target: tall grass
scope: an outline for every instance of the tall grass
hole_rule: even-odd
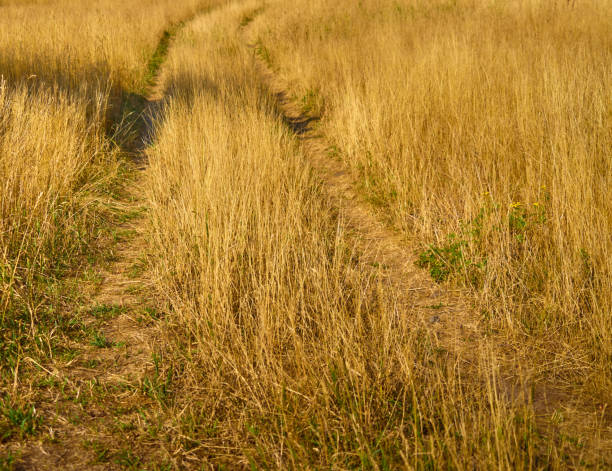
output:
[[[30,92],[24,86],[10,91],[3,81],[0,85],[0,201],[1,293],[2,321],[9,320],[13,306],[17,305],[28,311],[33,323],[41,303],[37,290],[47,276],[61,274],[70,268],[73,257],[79,255],[90,240],[93,230],[89,205],[91,187],[102,178],[101,173],[113,168],[114,155],[105,139],[103,129],[91,115],[92,105],[98,116],[103,114],[105,103],[102,95],[91,105],[70,97],[67,93],[50,89]]]
[[[423,246],[417,261],[439,281],[453,282],[470,288],[482,313],[484,327],[498,333],[511,362],[525,370],[532,383],[553,382],[563,394],[565,406],[586,401],[588,407],[610,405],[612,344],[612,239],[611,158],[612,140],[612,28],[612,4],[608,2],[481,1],[369,2],[300,2],[288,10],[281,2],[273,3],[255,25],[255,31],[273,66],[290,82],[294,93],[308,111],[322,115],[322,129],[364,187],[364,191],[399,230]]]
[[[415,324],[395,301],[398,295],[381,284],[375,270],[361,261],[342,222],[325,201],[304,155],[275,112],[273,103],[258,82],[254,63],[237,30],[259,5],[255,3],[231,7],[196,20],[182,31],[174,44],[167,71],[170,99],[149,155],[147,190],[151,218],[152,260],[158,292],[167,302],[166,360],[172,351],[174,401],[166,404],[173,449],[213,465],[286,468],[459,469],[520,469],[565,466],[600,460],[590,452],[576,453],[580,445],[539,428],[530,402],[515,401],[499,391],[499,366],[486,350],[474,356],[480,363],[467,368],[461,359],[448,354],[431,333]]]
[[[168,307],[162,350],[154,361],[166,379],[159,417],[148,428],[174,455],[216,466],[288,468],[459,469],[556,469],[609,466],[606,407],[610,398],[610,248],[610,119],[611,9],[608,2],[373,1],[298,1],[289,8],[286,2],[240,2],[193,21],[176,37],[165,74],[169,98],[148,155],[145,186],[150,218],[150,257],[155,290]],[[115,174],[120,151],[108,133],[111,103],[131,95],[142,95],[159,60],[154,51],[167,26],[214,2],[0,1],[0,175],[0,390],[17,392],[18,363],[32,346],[45,355],[59,330],[69,324],[52,282],[73,270],[98,237],[100,186]],[[252,27],[273,68],[288,78],[305,111],[322,114],[321,129],[363,185],[366,194],[400,231],[423,246],[416,260],[439,281],[470,288],[492,341],[475,346],[468,359],[448,352],[435,334],[417,323],[371,264],[362,262],[352,234],[326,199],[303,151],[278,115],[239,31],[240,25]],[[555,410],[532,390],[543,381]],[[48,319],[49,329],[42,337],[37,330]]]
[[[145,85],[147,65],[163,32],[172,24],[188,18],[201,8],[211,6],[215,1],[189,0],[180,2],[147,0],[140,2],[114,0],[92,1],[68,0],[52,0],[41,2],[13,2],[0,6],[0,72],[10,82],[22,79],[34,79],[57,83],[68,89],[79,89],[84,83],[105,89],[110,81],[116,89],[140,93]]]
[[[214,2],[120,2],[116,1],[92,2],[59,0],[34,2],[1,2],[0,7],[0,314],[2,341],[0,352],[0,367],[10,364],[12,368],[27,344],[45,352],[44,341],[29,342],[37,338],[40,326],[47,325],[52,333],[61,323],[63,293],[58,293],[57,281],[79,265],[85,256],[95,257],[94,246],[104,223],[100,216],[108,196],[104,189],[115,175],[119,164],[119,150],[109,130],[110,120],[118,116],[119,100],[130,93],[142,93],[147,81],[149,60],[164,29],[174,22],[192,15],[196,9]],[[116,109],[110,113],[113,101]]]

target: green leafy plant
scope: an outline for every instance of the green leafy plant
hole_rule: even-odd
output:
[[[466,222],[461,222],[459,232],[449,234],[444,242],[437,244],[431,244],[419,254],[416,264],[423,268],[428,268],[433,279],[438,282],[444,282],[454,273],[463,273],[464,279],[476,285],[487,265],[487,255],[484,248],[485,226],[493,229],[488,233],[506,233],[514,240],[515,253],[521,253],[523,245],[529,238],[529,234],[547,222],[545,206],[540,203],[534,203],[530,206],[519,202],[510,204],[507,211],[489,198],[489,199],[474,218]]]
[[[423,268],[428,268],[431,276],[435,281],[440,282],[446,281],[451,274],[466,265],[466,259],[464,253],[464,249],[467,245],[467,241],[459,238],[454,234],[450,234],[447,238],[446,242],[440,245],[431,245],[419,255],[417,265]]]

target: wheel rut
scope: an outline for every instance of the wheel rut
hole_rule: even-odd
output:
[[[359,189],[353,175],[344,163],[334,157],[334,151],[317,126],[320,118],[305,113],[299,103],[291,97],[289,85],[278,73],[274,72],[257,52],[256,43],[243,31],[243,39],[255,53],[257,70],[270,93],[275,97],[279,114],[300,142],[308,159],[308,163],[321,181],[324,195],[339,212],[339,217],[352,235],[352,240],[363,263],[377,270],[379,278],[389,287],[389,292],[398,295],[394,302],[405,314],[406,321],[428,329],[448,348],[466,358],[463,353],[473,352],[474,340],[480,337],[478,316],[458,290],[451,290],[436,284],[425,271],[416,266],[417,245],[412,244],[387,225],[384,220]]]
[[[130,142],[124,150],[129,154],[126,183],[109,205],[114,215],[111,230],[113,241],[105,261],[96,265],[94,280],[82,283],[87,299],[74,315],[84,335],[70,341],[74,357],[42,365],[26,357],[23,362],[36,369],[48,384],[37,413],[45,417],[45,434],[12,447],[20,456],[15,469],[53,470],[58,469],[140,469],[152,463],[163,463],[164,470],[181,466],[157,436],[164,427],[163,401],[164,373],[157,345],[161,336],[154,301],[149,298],[149,276],[146,264],[147,239],[145,199],[141,191],[146,165],[145,149],[155,140],[153,128],[160,118],[164,97],[164,62],[172,38],[165,34],[158,45],[146,96],[142,97]],[[466,371],[476,371],[484,355],[492,355],[500,348],[482,331],[478,314],[463,293],[443,287],[433,281],[426,272],[415,265],[417,247],[387,225],[374,206],[365,199],[348,167],[335,158],[326,138],[317,127],[318,117],[306,114],[291,96],[289,86],[279,74],[271,70],[261,57],[255,54],[259,74],[277,103],[279,113],[301,144],[310,166],[319,178],[324,195],[338,211],[340,219],[349,232],[362,263],[369,266],[391,293],[406,322],[433,333],[441,345],[468,367]],[[510,402],[523,395],[522,386],[515,385],[516,374],[508,370],[504,390],[498,392]],[[243,41],[256,48],[243,27]],[[552,402],[558,403],[564,398],[555,398]]]
[[[159,466],[176,467],[170,453],[155,436],[162,426],[163,407],[159,398],[165,387],[160,371],[158,349],[159,331],[155,301],[149,298],[149,277],[146,260],[147,245],[146,204],[142,191],[146,160],[145,149],[154,142],[154,126],[160,120],[164,96],[164,80],[163,67],[173,36],[184,23],[180,23],[164,33],[148,66],[147,88],[143,96],[131,95],[125,105],[131,112],[124,112],[124,122],[130,123],[124,132],[122,150],[125,156],[119,189],[107,200],[99,202],[107,207],[110,215],[105,228],[109,241],[103,258],[95,262],[87,279],[75,281],[83,304],[74,307],[74,324],[78,326],[78,332],[65,347],[70,352],[70,359],[58,358],[49,364],[42,365],[26,357],[23,362],[38,370],[43,386],[37,394],[37,415],[44,418],[44,434],[23,442],[9,444],[8,449],[16,459],[13,469],[42,470],[79,470],[138,469],[151,465],[157,470]]]
[[[339,217],[352,235],[352,240],[360,256],[361,262],[375,268],[388,293],[393,293],[395,303],[406,321],[433,334],[440,348],[448,352],[450,361],[455,363],[463,376],[486,390],[499,409],[507,412],[527,408],[533,410],[536,420],[548,429],[548,418],[557,411],[567,407],[585,417],[594,417],[597,413],[591,404],[573,396],[552,378],[543,381],[536,379],[538,371],[524,371],[525,367],[516,363],[512,347],[499,340],[493,332],[488,332],[469,294],[436,283],[427,272],[416,265],[419,245],[403,236],[388,224],[381,213],[366,197],[348,166],[335,157],[336,151],[330,144],[319,126],[320,118],[304,111],[302,105],[292,96],[289,82],[269,65],[256,38],[250,36],[247,26],[240,33],[246,46],[253,50],[257,70],[264,86],[275,99],[278,113],[301,144],[309,164],[321,182],[323,193],[339,213]]]

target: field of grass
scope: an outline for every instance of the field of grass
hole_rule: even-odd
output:
[[[109,119],[119,117],[118,100],[122,96],[142,93],[154,62],[154,50],[163,31],[182,19],[192,16],[202,2],[133,2],[88,2],[68,1],[13,1],[0,3],[0,101],[1,105],[0,172],[2,183],[2,210],[0,222],[3,258],[2,281],[8,280],[8,288],[3,288],[3,303],[6,307],[16,284],[32,284],[28,278],[49,268],[58,269],[73,255],[75,245],[87,243],[90,230],[83,227],[91,202],[88,193],[97,185],[110,178],[117,164],[117,126],[109,127]]]
[[[612,160],[612,3],[605,1],[372,0],[156,1],[0,0],[0,469],[607,469],[612,463],[612,257]],[[399,242],[401,249],[396,271],[375,248]],[[376,231],[349,214],[348,205],[386,228]],[[320,161],[330,161],[331,178]]]
[[[133,131],[138,105],[156,67],[155,54],[162,32],[215,2],[152,2],[13,1],[0,3],[0,386],[0,443],[24,435],[23,430],[41,432],[35,420],[23,412],[39,406],[32,397],[32,379],[23,363],[25,358],[42,365],[63,354],[65,340],[75,335],[76,307],[83,297],[83,286],[74,277],[92,277],[92,267],[103,258],[102,247],[114,228],[110,225],[118,206],[114,200],[117,190],[130,182],[130,165],[122,148]]]
[[[551,382],[568,404],[578,399],[603,406],[611,400],[612,318],[612,240],[608,235],[612,221],[611,183],[612,113],[610,86],[612,79],[612,4],[608,2],[496,2],[474,1],[440,2],[373,2],[307,2],[287,10],[280,2],[265,10],[254,37],[270,66],[283,76],[306,112],[321,116],[320,129],[360,183],[366,196],[406,238],[419,244],[418,263],[438,281],[465,288],[481,315],[483,327],[498,336],[509,362],[520,366],[531,383]]]

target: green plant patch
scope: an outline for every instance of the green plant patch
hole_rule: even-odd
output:
[[[253,21],[264,9],[263,7],[260,7],[248,13],[245,13],[241,18],[240,22],[240,26],[244,28],[245,27]]]
[[[123,306],[111,304],[100,304],[94,306],[89,312],[97,319],[106,320],[114,318],[120,315],[125,309]]]
[[[165,376],[161,373],[162,356],[153,353],[152,358],[155,369],[154,374],[150,377],[143,378],[142,386],[143,392],[148,396],[161,404],[166,404],[170,396],[173,373],[172,367],[169,368]]]
[[[93,331],[92,334],[91,345],[92,345],[99,348],[108,348],[114,345],[113,344],[113,343],[108,340],[101,331]]]
[[[256,55],[260,57],[265,63],[268,67],[273,68],[273,63],[272,58],[270,52],[266,47],[261,40],[257,40],[254,50]]]
[[[3,419],[0,423],[0,443],[15,436],[22,438],[29,435],[34,435],[39,429],[42,423],[42,418],[38,415],[34,405],[25,405],[21,406],[13,403],[7,400],[0,401],[0,415]]]
[[[9,451],[4,455],[0,457],[0,471],[12,471],[16,469],[17,460],[17,456],[13,454],[13,453]]]
[[[473,219],[466,222],[460,222],[459,232],[448,234],[443,242],[429,245],[418,254],[417,266],[428,269],[432,278],[439,283],[446,281],[454,275],[458,275],[465,282],[477,286],[481,283],[486,269],[488,256],[486,247],[491,246],[490,237],[506,237],[510,242],[513,256],[518,257],[523,253],[530,236],[544,227],[548,220],[544,204],[537,203],[527,205],[519,202],[510,204],[507,210],[503,209],[501,205],[489,200]]]

